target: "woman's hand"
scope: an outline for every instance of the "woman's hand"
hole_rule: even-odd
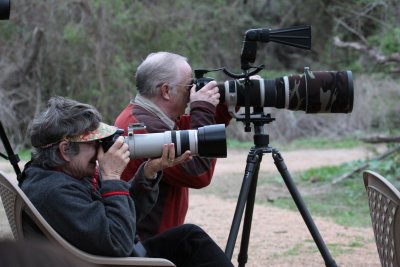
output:
[[[164,144],[163,149],[163,153],[161,157],[159,158],[151,159],[147,161],[144,170],[145,177],[149,179],[154,179],[156,176],[158,171],[160,171],[166,168],[171,167],[184,162],[192,159],[192,157],[189,150],[184,153],[180,156],[176,158],[175,157],[175,152],[174,145],[175,144],[172,143],[168,144]]]
[[[130,160],[130,154],[128,145],[124,142],[124,138],[120,135],[109,149],[105,154],[101,145],[99,148],[97,158],[99,163],[101,175],[104,180],[120,179],[122,173]]]

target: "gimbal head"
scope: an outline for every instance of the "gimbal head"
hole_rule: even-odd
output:
[[[230,114],[239,121],[244,122],[246,133],[251,131],[250,123],[252,122],[258,127],[260,124],[272,122],[270,116],[265,116],[262,107],[267,105],[254,106],[254,113],[250,115],[250,108],[252,104],[257,96],[251,95],[255,85],[249,77],[255,75],[263,69],[265,65],[253,66],[249,64],[254,62],[256,58],[257,46],[257,42],[267,42],[271,41],[304,49],[311,49],[311,26],[306,25],[274,30],[264,28],[247,30],[245,34],[241,55],[241,68],[243,72],[239,74],[232,73],[224,68],[212,69],[195,69],[195,80],[197,91],[207,83],[213,80],[214,78],[204,77],[204,74],[215,71],[222,71],[228,76],[237,80],[241,79],[244,89],[244,94],[237,96],[236,86],[229,86],[225,91],[220,89],[221,97],[234,98],[233,102],[238,97],[243,101],[241,106],[245,108],[244,116],[234,113],[235,107],[228,106]],[[262,86],[266,86],[266,90],[262,87],[255,91],[260,91],[264,96],[276,89],[269,90],[275,87],[274,82],[268,82]],[[273,96],[268,99],[273,99]]]

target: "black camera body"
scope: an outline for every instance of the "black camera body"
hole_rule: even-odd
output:
[[[108,137],[101,139],[101,144],[103,148],[104,152],[107,152],[110,147],[115,143],[116,139],[124,133],[124,130],[122,129],[117,129],[117,131],[112,135]]]
[[[10,0],[0,0],[0,20],[8,20],[10,15],[10,6],[11,8]]]
[[[195,78],[193,82],[196,86],[196,91],[200,90],[203,87],[208,83],[211,81],[216,80],[210,77],[204,77],[204,73],[205,74],[209,72],[223,70],[221,69],[196,69],[194,70]]]
[[[203,87],[208,83],[214,80],[216,80],[210,77],[202,77],[198,79],[195,79],[194,82],[195,86],[196,84],[196,91],[200,90]]]

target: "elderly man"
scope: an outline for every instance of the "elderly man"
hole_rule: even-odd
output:
[[[172,229],[141,244],[136,238],[136,223],[149,212],[156,201],[158,193],[158,184],[161,178],[163,169],[190,159],[190,152],[186,152],[176,159],[173,144],[165,144],[161,158],[149,160],[142,164],[128,182],[119,179],[130,158],[130,153],[123,137],[119,136],[106,153],[101,144],[105,138],[113,135],[118,129],[101,122],[101,117],[98,111],[92,106],[60,97],[54,97],[49,101],[47,109],[34,120],[31,128],[32,160],[25,168],[20,178],[20,186],[46,220],[56,231],[73,245],[89,253],[108,256],[143,256],[167,258],[178,266],[233,266],[222,251],[205,232],[195,225],[185,225]],[[24,222],[27,231],[34,231],[35,227],[27,217]]]
[[[149,55],[138,67],[136,74],[137,95],[121,113],[114,122],[116,126],[124,129],[127,133],[127,128],[130,123],[144,122],[147,130],[141,132],[156,133],[171,130],[179,130],[194,129],[207,125],[218,123],[228,124],[231,118],[225,105],[219,104],[219,93],[215,81],[210,82],[197,92],[193,83],[192,70],[185,57],[167,52],[157,52]],[[165,170],[163,179],[160,183],[160,195],[154,209],[138,225],[138,233],[143,240],[162,232],[170,228],[184,223],[188,207],[188,188],[202,188],[210,184],[214,169],[216,160],[194,156],[193,159]],[[124,172],[122,178],[126,180],[135,172],[145,159],[132,160]],[[189,102],[190,106],[190,115],[184,115]]]

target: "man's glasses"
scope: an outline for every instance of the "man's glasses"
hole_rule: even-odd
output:
[[[186,88],[186,90],[190,91],[194,83],[194,79],[191,79],[189,83],[190,84],[176,84],[176,86],[181,86]]]

